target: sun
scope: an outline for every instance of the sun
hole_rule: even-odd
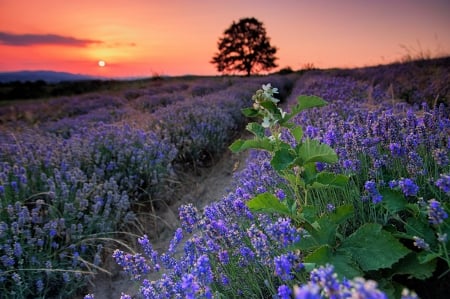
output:
[[[103,68],[104,67],[106,66],[106,62],[103,60],[99,60],[98,62],[98,66]]]

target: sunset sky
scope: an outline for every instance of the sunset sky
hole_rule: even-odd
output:
[[[0,0],[0,72],[22,70],[50,70],[111,77],[127,77],[161,75],[219,75],[210,61],[217,49],[217,41],[232,22],[247,17],[254,17],[264,24],[272,44],[278,48],[277,63],[280,68],[289,67],[296,70],[308,63],[320,68],[339,67],[355,67],[389,63],[400,59],[407,54],[417,55],[422,52],[434,56],[450,55],[450,0],[310,0],[151,0],[82,0],[72,1],[50,0]],[[98,65],[99,59],[106,62],[105,68]]]

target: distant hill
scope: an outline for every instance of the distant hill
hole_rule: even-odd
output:
[[[30,82],[42,80],[48,83],[55,83],[65,81],[74,81],[87,80],[100,79],[92,76],[85,75],[75,74],[65,72],[45,71],[17,71],[15,72],[0,72],[0,83],[4,83],[17,81],[24,82],[28,81]]]

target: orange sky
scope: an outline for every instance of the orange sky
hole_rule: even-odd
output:
[[[209,62],[217,49],[217,41],[232,22],[245,17],[255,17],[264,24],[272,44],[278,48],[277,63],[281,68],[289,66],[295,70],[310,62],[319,68],[365,66],[396,61],[409,52],[414,55],[421,51],[436,56],[448,55],[450,51],[450,0],[310,0],[127,0],[82,0],[72,1],[50,0],[0,0],[0,71],[31,70],[51,70],[112,77],[149,76],[157,74],[174,76],[187,74],[204,75],[217,75],[216,67]],[[98,60],[105,60],[108,65],[102,69],[98,66]]]

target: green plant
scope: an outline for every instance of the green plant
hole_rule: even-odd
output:
[[[349,177],[342,174],[318,170],[317,163],[333,164],[339,160],[336,152],[328,145],[312,139],[304,138],[302,127],[294,124],[292,120],[297,114],[307,109],[323,107],[328,103],[317,96],[299,96],[296,104],[289,114],[276,105],[280,101],[274,97],[278,90],[267,83],[253,97],[254,102],[253,107],[244,109],[243,113],[248,117],[260,118],[261,123],[250,122],[246,129],[254,135],[251,139],[235,141],[229,148],[234,152],[252,149],[263,150],[270,153],[272,166],[287,183],[286,188],[291,191],[289,196],[282,200],[270,193],[262,193],[249,200],[246,204],[252,211],[271,214],[279,214],[290,217],[304,233],[302,239],[292,248],[302,250],[306,269],[312,269],[319,265],[333,264],[337,274],[348,279],[359,276],[367,277],[380,281],[380,285],[391,295],[399,296],[403,286],[390,282],[395,276],[405,276],[409,278],[424,279],[431,277],[435,271],[437,259],[445,260],[449,264],[447,245],[448,223],[444,220],[432,223],[425,219],[430,217],[430,208],[419,204],[409,204],[401,193],[391,189],[382,191],[383,204],[369,203],[370,208],[385,216],[386,221],[382,223],[366,221],[356,226],[346,225],[351,222],[356,223],[355,206],[351,199],[339,198],[339,205],[330,204],[322,199],[317,198],[318,191],[337,189],[359,193],[358,186],[354,184],[349,184]]]

